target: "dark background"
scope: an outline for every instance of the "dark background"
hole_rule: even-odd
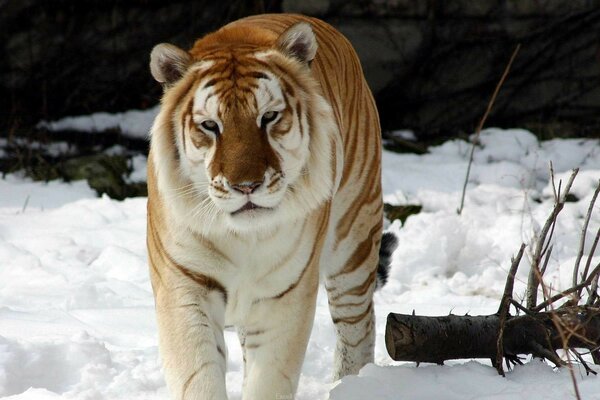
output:
[[[117,142],[145,150],[147,143],[136,144],[114,132],[93,137],[69,132],[50,135],[34,126],[38,121],[102,111],[113,112],[151,107],[159,101],[161,89],[150,76],[148,62],[150,50],[157,43],[168,41],[186,49],[200,36],[240,17],[263,12],[299,12],[322,18],[343,32],[355,46],[376,99],[385,136],[392,139],[389,130],[408,129],[415,131],[419,142],[417,147],[397,143],[396,149],[424,151],[427,145],[452,137],[464,137],[473,132],[516,45],[521,42],[522,47],[485,126],[526,127],[541,138],[562,137],[600,137],[600,0],[217,0],[182,0],[174,1],[138,0],[0,0],[0,137],[6,134],[12,144],[17,137],[44,142],[58,138],[75,141],[90,140],[105,147]],[[10,161],[0,161],[0,170],[15,170],[39,159],[13,145],[20,153]]]
[[[240,17],[263,12],[301,12],[321,17],[345,33],[357,48],[380,109],[383,126],[388,129],[413,129],[422,137],[471,132],[484,110],[490,95],[517,43],[522,43],[522,49],[496,103],[488,124],[507,127],[524,126],[542,131],[562,123],[573,134],[597,134],[600,120],[600,1],[584,0],[364,0],[352,1],[330,0],[192,0],[168,1],[142,0],[14,0],[0,2],[0,107],[3,130],[29,126],[41,119],[55,119],[62,116],[150,107],[158,101],[160,91],[148,72],[148,54],[154,44],[166,41],[187,48],[200,36]]]

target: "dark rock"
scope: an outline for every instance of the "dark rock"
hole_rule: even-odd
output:
[[[129,186],[123,178],[130,173],[127,157],[122,155],[109,155],[102,153],[97,155],[85,156],[71,159],[67,161],[61,166],[60,171],[61,177],[67,181],[78,180],[86,180],[91,188],[95,190],[100,195],[105,193],[113,198],[120,199],[127,197],[138,195],[145,195],[145,183],[137,183]]]
[[[424,23],[419,21],[406,21],[395,18],[383,20],[376,24],[369,20],[349,19],[336,19],[330,20],[351,42],[360,58],[365,75],[373,92],[378,93],[398,76],[407,76],[415,66],[418,51],[423,45],[424,39],[423,35]]]

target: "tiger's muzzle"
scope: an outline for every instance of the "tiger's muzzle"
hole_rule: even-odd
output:
[[[224,174],[220,174],[212,179],[209,189],[209,195],[217,206],[223,211],[229,213],[233,218],[244,214],[257,216],[262,212],[267,212],[277,207],[285,195],[286,187],[285,176],[281,171],[277,171],[270,166],[265,172],[262,179],[258,180],[237,182],[232,183]]]

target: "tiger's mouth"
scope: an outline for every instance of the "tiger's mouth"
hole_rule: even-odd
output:
[[[231,213],[232,216],[240,214],[246,212],[252,212],[258,210],[271,210],[272,208],[267,207],[263,207],[253,203],[249,200],[246,204],[237,210]]]

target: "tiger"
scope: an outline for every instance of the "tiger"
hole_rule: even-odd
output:
[[[159,347],[166,383],[173,399],[227,399],[226,378],[227,351],[223,329],[235,326],[241,345],[244,365],[242,399],[293,399],[295,394],[314,318],[319,282],[324,282],[336,337],[333,380],[358,372],[365,364],[373,362],[375,334],[373,292],[385,282],[396,237],[387,233],[382,237],[383,226],[381,178],[381,132],[377,108],[352,45],[338,30],[316,18],[291,14],[266,14],[239,19],[197,40],[188,52],[165,42],[154,47],[150,55],[150,73],[163,87],[160,109],[151,128],[148,162],[147,243],[150,276],[155,302]]]

